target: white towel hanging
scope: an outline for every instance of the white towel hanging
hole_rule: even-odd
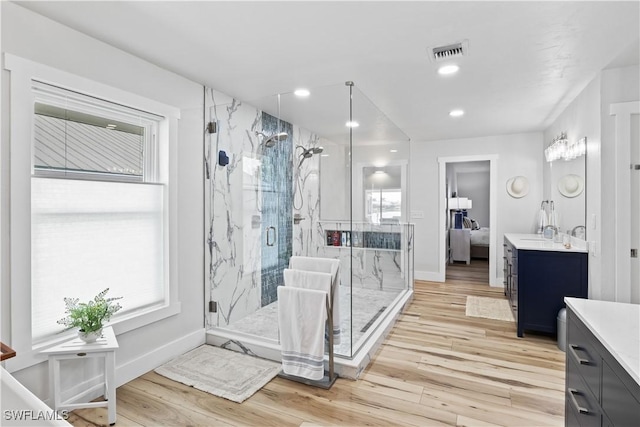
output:
[[[283,372],[289,375],[293,375],[312,380],[321,380],[324,376],[324,332],[327,315],[326,311],[328,298],[327,292],[316,290],[285,286],[279,286],[277,290],[278,294],[278,315]]]
[[[293,256],[290,259],[289,268],[292,269],[312,272],[331,273],[333,294],[332,305],[333,331],[334,345],[340,344],[341,340],[340,315],[340,307],[339,303],[340,297],[340,260],[328,258]],[[286,286],[286,277],[285,284]]]

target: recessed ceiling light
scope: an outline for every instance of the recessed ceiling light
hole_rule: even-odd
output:
[[[459,69],[459,66],[455,65],[447,65],[443,66],[438,69],[438,73],[441,75],[448,75],[456,73]]]
[[[451,111],[450,111],[449,115],[452,117],[459,117],[463,115],[464,115],[464,111],[460,109],[456,109]]]
[[[399,151],[396,149],[391,149],[390,151],[391,153],[395,153]]]
[[[310,91],[306,89],[302,88],[298,89],[297,88],[294,92],[295,95],[299,97],[306,97],[310,95]]]
[[[347,123],[346,121],[346,126],[349,127],[354,128],[359,127],[359,123],[355,121],[348,121]]]
[[[107,123],[106,128],[112,130],[116,128],[118,126],[114,124],[108,124]]]

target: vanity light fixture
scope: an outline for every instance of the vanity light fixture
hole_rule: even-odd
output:
[[[306,89],[302,88],[299,88],[294,91],[294,95],[298,96],[299,97],[306,97],[310,95],[310,91]]]
[[[454,64],[448,64],[450,65],[445,65],[438,68],[438,73],[441,75],[450,75],[455,73],[459,71],[459,66]]]
[[[562,160],[569,161],[586,154],[586,146],[587,140],[586,136],[575,142],[570,142],[567,137],[566,132],[562,132],[559,136],[556,136],[546,149],[544,153],[547,162],[551,162],[562,159]]]
[[[460,109],[450,110],[449,115],[452,117],[459,117],[463,115],[464,115],[464,111]]]
[[[346,126],[351,128],[355,128],[359,127],[359,123],[355,121],[347,121],[346,124]]]
[[[383,170],[376,170],[375,173],[376,174],[378,175],[385,174],[385,171]]]

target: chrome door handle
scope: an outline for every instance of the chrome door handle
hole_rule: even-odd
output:
[[[575,397],[575,395],[580,393],[577,390],[570,388],[566,391],[569,391],[570,399],[575,409],[581,414],[588,414],[591,412],[586,408],[580,406]]]
[[[270,240],[270,231],[272,230],[275,238],[276,232],[276,228],[273,226],[271,226],[266,228],[266,245],[271,247],[274,246],[274,242]]]

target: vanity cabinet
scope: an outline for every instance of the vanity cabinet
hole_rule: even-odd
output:
[[[505,279],[505,293],[509,300],[517,325],[517,337],[523,337],[525,330],[556,334],[558,313],[564,306],[564,296],[586,298],[588,294],[588,254],[584,252],[578,252],[554,250],[539,250],[521,249],[505,237],[504,245]]]
[[[640,386],[622,366],[605,346],[589,329],[569,306],[567,312],[566,380],[565,399],[565,426],[640,426]]]

